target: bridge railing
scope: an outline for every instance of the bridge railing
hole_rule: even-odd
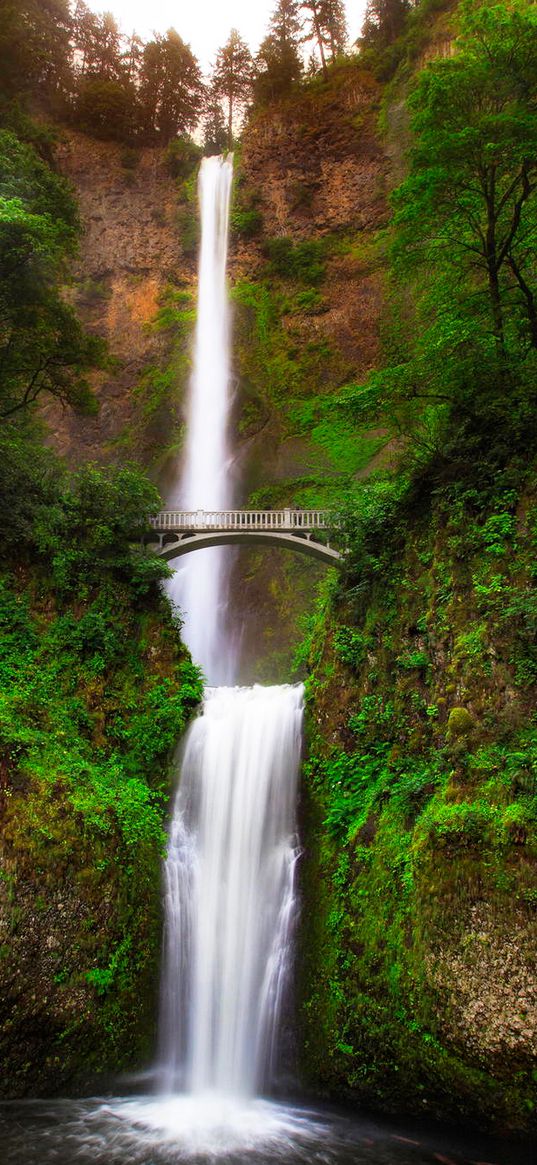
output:
[[[157,531],[172,531],[230,530],[302,530],[306,531],[328,529],[330,513],[322,510],[307,510],[286,508],[282,510],[245,510],[197,511],[163,510],[150,520],[152,525]]]

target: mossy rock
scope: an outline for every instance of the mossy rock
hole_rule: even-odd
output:
[[[475,722],[473,718],[466,708],[462,707],[455,707],[450,711],[447,726],[447,736],[452,739],[466,736],[475,728]]]

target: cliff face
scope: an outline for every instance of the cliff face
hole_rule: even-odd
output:
[[[0,761],[0,1014],[1,1095],[42,1095],[97,1087],[97,1081],[150,1062],[154,1055],[161,932],[160,870],[164,841],[163,825],[170,791],[169,760],[202,688],[180,641],[170,613],[155,587],[141,597],[119,572],[113,579],[98,577],[68,600],[59,597],[46,564],[19,565],[11,574],[4,568],[0,589],[0,620],[3,630]]]
[[[169,175],[162,149],[129,150],[114,142],[100,142],[73,131],[63,131],[56,159],[63,174],[72,182],[78,198],[83,230],[79,256],[68,293],[88,327],[108,341],[110,358],[107,369],[94,375],[92,384],[100,407],[95,418],[81,417],[50,404],[44,411],[57,450],[72,460],[124,460],[127,456],[149,465],[158,461],[163,447],[170,441],[170,429],[180,428],[179,383],[169,384],[157,395],[151,380],[152,373],[166,372],[172,357],[173,336],[156,324],[167,290],[188,287],[192,279],[192,259],[184,257],[179,220],[180,191],[178,182]]]
[[[345,379],[363,375],[379,358],[378,332],[382,297],[381,263],[367,248],[387,219],[387,160],[376,129],[381,92],[370,77],[351,68],[335,75],[329,88],[312,92],[258,116],[246,130],[240,163],[241,183],[257,204],[263,224],[257,244],[237,246],[232,267],[234,279],[267,277],[272,286],[282,283],[288,293],[297,277],[267,269],[263,261],[269,241],[288,236],[296,243],[316,241],[327,270],[317,285],[323,300],[309,312],[306,303],[299,314],[283,303],[283,325],[298,346],[325,340],[331,351],[309,391],[320,392],[331,390]],[[336,352],[340,362],[334,367]]]
[[[534,970],[537,958],[537,810],[535,794],[535,668],[531,609],[534,603],[535,472],[517,497],[512,490],[484,512],[435,502],[428,514],[412,514],[379,578],[326,603],[318,618],[310,657],[308,755],[304,785],[303,933],[300,957],[302,1042],[305,1074],[314,1088],[393,1111],[411,1111],[499,1127],[534,1128],[537,998]]]
[[[243,503],[270,505],[331,505],[333,486],[362,475],[379,455],[384,443],[382,433],[357,434],[353,451],[333,458],[339,439],[330,430],[329,399],[343,385],[361,378],[378,360],[382,300],[382,229],[387,217],[387,161],[376,127],[381,90],[371,78],[351,65],[334,74],[329,85],[316,87],[280,106],[257,114],[246,129],[238,162],[231,267],[234,307],[234,357],[240,402],[235,435]],[[287,679],[290,673],[292,652],[303,613],[310,608],[325,570],[281,551],[265,555],[242,553],[234,575],[241,588],[242,638],[246,678]],[[241,210],[254,207],[259,220],[254,239],[241,235]]]
[[[331,456],[318,401],[362,375],[378,361],[382,282],[382,241],[379,232],[386,220],[386,160],[375,129],[380,92],[374,80],[346,66],[329,83],[283,105],[256,116],[247,128],[236,166],[236,188],[230,252],[230,278],[234,317],[233,353],[235,385],[234,433],[237,504],[268,504],[325,504],[322,480],[341,471]],[[157,149],[128,150],[68,131],[58,151],[58,163],[77,191],[84,231],[70,295],[88,326],[109,341],[110,365],[92,379],[100,410],[95,418],[80,418],[50,403],[44,412],[56,447],[73,462],[136,459],[149,466],[162,485],[180,453],[182,410],[188,380],[193,319],[181,307],[193,307],[195,291],[194,184],[191,180],[186,202],[183,184],[169,175],[163,153]],[[310,605],[323,570],[283,553],[261,554],[241,552],[235,559],[233,589],[241,587],[240,629],[245,661],[243,678],[288,679],[299,614]],[[313,263],[297,270],[274,267],[269,251],[280,239],[312,251]],[[382,446],[382,434],[373,435],[344,473],[361,473]],[[241,212],[254,205],[259,224],[252,237],[241,229]],[[311,432],[316,415],[322,423],[318,441]]]

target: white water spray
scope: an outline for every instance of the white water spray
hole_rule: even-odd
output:
[[[199,198],[202,229],[199,268],[198,303],[193,366],[188,407],[184,465],[177,487],[171,490],[167,501],[170,506],[190,510],[204,509],[211,511],[229,508],[231,504],[227,434],[230,382],[229,311],[226,286],[229,216],[233,167],[232,158],[213,157],[202,160],[199,178]],[[169,582],[167,590],[174,603],[182,609],[184,621],[183,635],[195,661],[201,665],[210,683],[225,683],[230,677],[230,653],[223,630],[226,604],[225,549],[215,548],[191,554]]]
[[[240,1097],[251,1096],[263,1085],[272,1068],[283,990],[287,980],[296,901],[294,878],[297,854],[294,815],[301,742],[302,688],[282,687],[208,690],[202,715],[191,728],[186,741],[180,785],[174,810],[165,872],[166,912],[161,1023],[161,1069],[167,1091],[181,1086],[193,1093],[212,1091]]]

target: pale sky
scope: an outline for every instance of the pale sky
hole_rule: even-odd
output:
[[[236,27],[255,53],[266,32],[268,21],[275,5],[273,0],[193,0],[86,0],[94,12],[111,11],[123,31],[130,34],[134,30],[144,39],[148,39],[154,31],[163,33],[173,26],[185,42],[190,44],[204,72],[208,72],[214,62],[217,51],[227,40],[231,28]],[[366,0],[346,0],[347,17],[351,44],[356,38],[360,30]]]

